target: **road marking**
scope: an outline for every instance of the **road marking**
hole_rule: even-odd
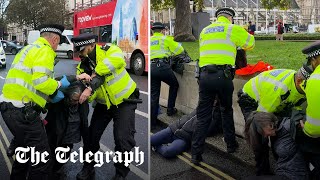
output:
[[[222,179],[214,175],[208,171],[199,166],[195,165],[192,163],[187,159],[180,155],[177,156],[177,157],[192,167],[203,173],[216,180],[218,179]]]
[[[2,128],[0,124],[0,132],[7,146],[8,148],[10,144],[7,137]]]
[[[135,110],[135,113],[146,118],[149,118],[149,115],[147,113],[137,110]]]
[[[140,89],[140,93],[147,95],[148,95],[148,92],[142,91]]]
[[[0,76],[0,79],[6,79],[4,77]]]
[[[217,174],[221,176],[226,179],[230,180],[234,180],[234,178],[233,178],[221,171],[203,162],[200,162],[201,165],[207,168]],[[191,155],[186,152],[183,152],[184,155],[191,159]]]
[[[8,157],[7,158],[6,149],[5,149],[3,144],[0,138],[0,149],[3,156],[5,160],[5,162],[9,171],[10,175],[11,173],[12,165]]]
[[[144,180],[148,180],[149,179],[149,175],[144,172],[135,166],[131,164],[128,166],[130,167],[130,171],[131,171],[138,176]],[[100,144],[100,148],[104,151],[111,151],[110,149],[101,143]],[[113,155],[112,156],[113,158]]]

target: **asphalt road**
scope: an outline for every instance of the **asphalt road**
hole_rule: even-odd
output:
[[[135,166],[135,163],[130,165],[131,172],[128,174],[127,179],[130,180],[144,179],[148,179],[149,165],[149,161],[148,154],[149,156],[148,139],[148,76],[136,76],[132,74],[130,75],[137,84],[137,86],[140,90],[140,96],[144,103],[138,105],[136,112],[135,124],[136,130],[135,139],[140,151],[144,152],[144,163],[139,166]],[[6,156],[5,150],[8,146],[12,136],[1,117],[0,118],[0,171],[1,177],[0,179],[5,180],[9,179],[11,167],[13,163],[13,159]],[[75,74],[75,67],[78,62],[76,61],[65,59],[61,59],[59,63],[55,66],[55,76],[68,75]],[[104,133],[100,142],[101,151],[109,151],[114,149],[113,130],[113,123],[111,122],[106,129]],[[110,179],[115,173],[115,169],[112,163],[105,163],[101,168],[96,167],[96,172],[95,177],[91,178],[96,180],[105,179]],[[64,166],[64,175],[61,179],[75,179],[76,174],[81,170],[82,164],[79,162],[75,163],[69,162]],[[7,69],[0,69],[0,89],[2,90],[5,78],[13,60],[14,55],[7,55]],[[78,151],[79,147],[83,144],[79,143],[74,146],[74,151]],[[92,109],[91,107],[89,118],[89,120],[91,119]]]
[[[188,180],[199,179],[203,180],[216,179],[240,179],[254,174],[254,168],[236,159],[232,158],[225,153],[211,147],[207,146],[202,156],[204,161],[199,165],[201,166],[196,166],[191,163],[191,154],[190,149],[186,152],[183,153],[176,158],[170,159],[166,159],[157,153],[151,150],[151,180]],[[152,132],[155,133],[166,127],[162,127],[157,129]]]

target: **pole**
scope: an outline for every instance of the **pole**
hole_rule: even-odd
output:
[[[256,19],[256,30],[258,30],[258,26],[259,14],[259,0],[257,0],[257,6]]]
[[[276,34],[276,9],[274,9],[274,34]]]
[[[248,8],[248,0],[247,1],[247,13],[246,18],[246,22],[247,24],[249,20],[248,19],[248,13],[249,15]]]
[[[213,9],[213,0],[211,0],[211,6],[212,10],[211,8],[212,14],[212,22],[214,18]]]
[[[171,32],[172,28],[171,17],[171,10],[169,7],[169,35],[173,34]]]
[[[268,26],[267,28],[268,24],[268,19],[267,15],[268,17],[268,12],[267,11],[269,10],[265,9],[266,13],[266,21],[265,25],[267,26],[265,26],[266,28],[265,30],[267,35],[268,32]]]

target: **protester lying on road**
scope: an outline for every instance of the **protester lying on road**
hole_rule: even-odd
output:
[[[187,115],[182,116],[182,118],[171,124],[166,128],[156,133],[151,136],[151,145],[155,151],[161,155],[166,158],[172,158],[190,148],[194,125],[197,119],[196,116],[196,109],[194,111]],[[222,132],[221,127],[221,116],[219,106],[217,101],[214,106],[213,114],[213,118],[210,124],[209,129],[206,136],[211,136],[216,134]]]
[[[271,141],[271,147],[275,156],[276,161],[274,170],[275,176],[258,176],[247,178],[250,179],[274,179],[277,177],[282,177],[282,179],[301,180],[308,179],[309,173],[308,163],[306,161],[302,153],[295,142],[290,133],[290,118],[285,118],[280,122],[275,115],[271,113],[254,111],[248,118],[245,125],[245,131],[244,133],[247,141],[255,153],[263,152],[264,146],[261,145],[258,140],[261,136],[265,138],[270,137]]]

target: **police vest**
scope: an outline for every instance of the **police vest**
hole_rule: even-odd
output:
[[[30,100],[42,107],[44,107],[49,95],[53,94],[56,90],[58,86],[58,82],[53,78],[54,59],[56,55],[54,51],[51,46],[46,39],[40,37],[37,41],[23,48],[16,56],[14,60],[6,78],[4,86],[2,91],[5,98],[11,101],[26,102]]]
[[[168,36],[164,36],[163,34],[156,32],[151,38],[150,43],[151,55],[151,59],[168,57],[173,55],[177,55],[181,54],[184,50],[180,43],[175,42],[173,39],[173,37]]]
[[[301,102],[305,101],[305,97],[302,93],[301,95],[296,88],[294,81],[294,75],[296,71],[292,70],[282,69],[275,69],[277,70],[266,71],[251,79],[243,86],[243,91],[258,102],[258,106],[257,111],[276,113],[281,111],[287,107],[300,106]]]
[[[105,78],[104,84],[99,87],[89,99],[89,101],[95,100],[98,103],[107,105],[108,109],[112,105],[118,105],[122,103],[124,98],[128,98],[133,93],[136,88],[136,84],[131,78],[125,68],[126,64],[124,60],[124,56],[122,50],[118,47],[114,45],[110,46],[110,47],[107,51],[103,50],[100,46],[96,45],[96,64],[95,71],[98,75],[106,77]],[[80,68],[80,63],[77,69],[77,74],[80,74],[84,72],[84,70]]]
[[[235,65],[236,49],[238,46],[245,50],[249,50],[253,48],[255,43],[254,36],[250,35],[243,27],[236,25],[231,24],[229,20],[225,16],[220,16],[216,22],[208,26],[203,29],[200,35],[199,43],[200,47],[200,51],[199,66],[201,67],[212,64],[221,65],[227,64],[231,65]]]
[[[307,103],[308,105],[306,111],[306,121],[304,126],[304,130],[305,134],[311,137],[317,138],[320,137],[320,105],[320,90],[319,92],[320,86],[320,64],[311,75],[309,79],[308,78],[305,92],[306,90]]]

